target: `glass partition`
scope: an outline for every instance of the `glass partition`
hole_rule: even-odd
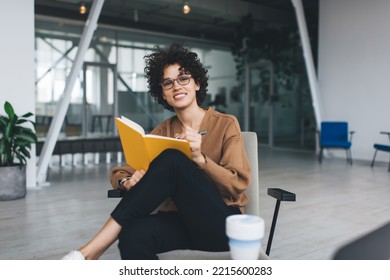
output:
[[[147,92],[147,85],[144,75],[144,56],[151,52],[155,45],[166,46],[175,41],[185,41],[181,38],[137,32],[118,28],[98,26],[89,49],[86,55],[83,70],[78,77],[71,95],[71,101],[61,131],[61,137],[103,137],[107,135],[117,135],[113,117],[123,115],[141,124],[147,132],[163,120],[173,114],[163,109]],[[314,116],[306,77],[300,73],[295,74],[293,86],[289,90],[269,81],[273,73],[272,64],[253,63],[248,75],[249,101],[249,129],[257,132],[261,144],[274,147],[315,150]],[[36,35],[36,110],[37,130],[39,137],[45,137],[58,102],[62,95],[67,77],[72,65],[83,28],[82,22],[57,22],[37,17],[35,29]],[[222,46],[212,42],[192,41],[187,38],[186,44],[199,54],[200,59],[208,70],[209,80],[209,91],[203,106],[212,106],[219,111],[236,115],[243,129],[246,116],[245,111],[245,84],[237,79],[237,65],[229,46]]]

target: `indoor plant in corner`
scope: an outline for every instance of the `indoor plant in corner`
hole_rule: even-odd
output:
[[[13,107],[7,100],[4,105],[4,109],[7,115],[0,115],[0,200],[11,200],[25,197],[26,193],[26,168],[27,160],[30,156],[31,145],[37,142],[37,137],[35,131],[31,128],[30,128],[25,125],[29,122],[34,126],[34,122],[28,119],[34,114],[30,113],[27,113],[21,116],[15,114]]]

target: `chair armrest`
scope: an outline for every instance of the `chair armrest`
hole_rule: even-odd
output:
[[[125,190],[119,190],[111,189],[107,191],[107,197],[110,198],[118,198],[123,197],[125,192],[127,191]]]
[[[351,131],[349,132],[350,136],[350,140],[348,141],[352,142],[352,138],[354,133],[355,133],[355,131]]]
[[[384,134],[388,135],[389,140],[390,142],[390,132],[381,131],[380,134]]]
[[[289,192],[285,190],[278,188],[268,188],[267,193],[267,194],[276,199],[282,201],[296,201],[296,197],[295,193]],[[107,197],[112,198],[118,198],[123,197],[125,191],[127,190],[119,190],[111,189],[107,191]]]
[[[278,188],[268,188],[267,190],[267,194],[276,199],[280,201],[296,201],[296,197],[295,193],[289,192],[285,190]]]

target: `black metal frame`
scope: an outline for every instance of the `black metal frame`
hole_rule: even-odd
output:
[[[268,188],[267,190],[267,194],[276,199],[276,203],[271,227],[270,231],[266,250],[266,254],[269,256],[271,249],[274,234],[280,206],[282,200],[283,201],[296,201],[296,197],[295,193],[289,192],[279,188]]]

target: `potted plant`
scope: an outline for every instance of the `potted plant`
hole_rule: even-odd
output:
[[[0,115],[0,200],[11,200],[25,197],[26,193],[26,168],[27,160],[30,156],[31,145],[37,142],[37,137],[35,131],[31,128],[25,126],[29,121],[34,127],[35,125],[34,121],[27,119],[33,115],[32,113],[27,113],[21,116],[15,114],[13,107],[7,100],[4,105],[4,109],[7,115]]]

